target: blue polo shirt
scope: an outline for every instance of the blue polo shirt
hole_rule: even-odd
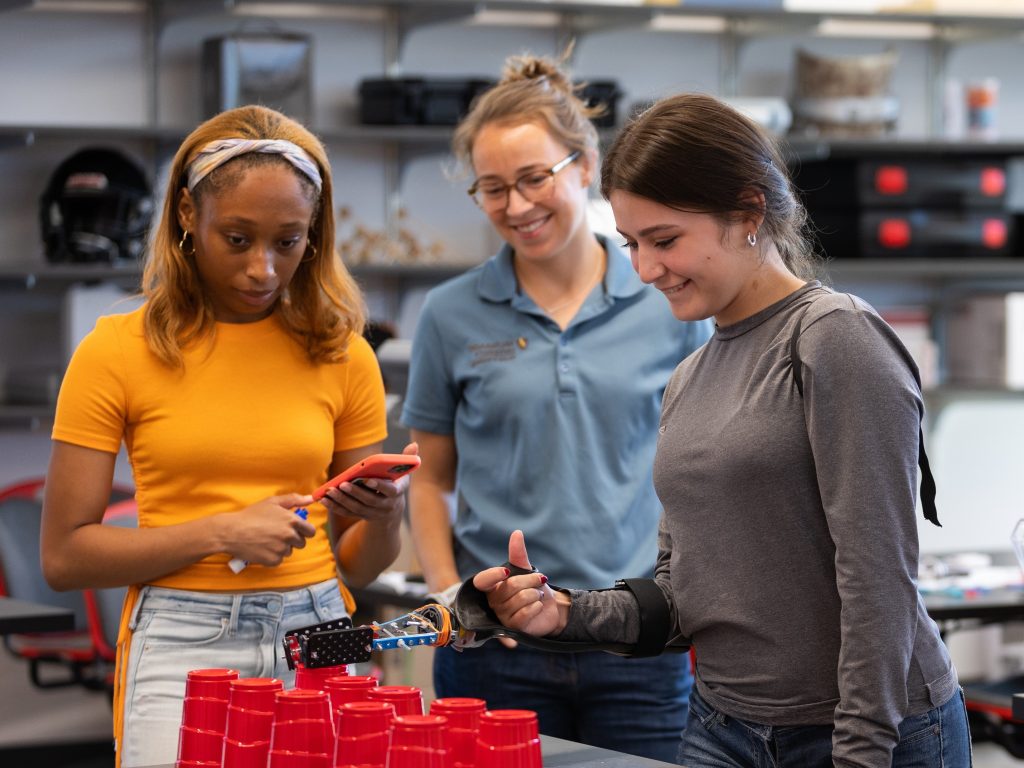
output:
[[[569,326],[563,331],[525,294],[518,290],[509,245],[483,264],[430,290],[426,298],[413,340],[409,381],[401,419],[408,428],[454,436],[457,450],[457,504],[453,526],[456,561],[461,578],[506,561],[509,532],[523,529],[532,563],[560,587],[610,587],[617,578],[652,576],[656,555],[656,536],[661,509],[651,479],[662,395],[670,375],[683,358],[711,337],[711,322],[687,323],[675,319],[661,293],[639,281],[625,253],[605,238],[598,237],[609,256],[605,282],[595,287]]]

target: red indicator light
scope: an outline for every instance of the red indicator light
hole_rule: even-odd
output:
[[[979,187],[982,194],[988,197],[1000,197],[1006,192],[1006,177],[1005,173],[1002,169],[995,167],[986,167],[981,172],[979,182]]]
[[[875,188],[878,193],[884,195],[892,196],[906,194],[908,187],[908,175],[905,167],[899,166],[888,165],[886,166],[881,166],[876,170],[875,177]]]
[[[879,244],[887,248],[894,249],[900,249],[905,248],[911,243],[911,228],[909,223],[904,219],[885,219],[880,222],[877,233]]]
[[[1007,242],[1007,228],[1005,222],[1000,219],[985,219],[982,225],[982,241],[985,247],[994,250],[1003,248]]]

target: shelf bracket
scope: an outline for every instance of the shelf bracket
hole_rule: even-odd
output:
[[[147,81],[147,122],[152,127],[156,127],[159,123],[159,48],[162,29],[162,10],[159,4],[154,3],[147,5],[145,12],[145,42],[143,54]]]
[[[945,134],[945,118],[946,82],[948,75],[948,60],[951,46],[944,27],[937,27],[935,36],[929,41],[926,64],[927,78],[930,85],[925,94],[926,103],[925,110],[930,117],[929,134],[934,138],[943,138]]]
[[[401,61],[407,38],[415,29],[465,18],[471,18],[477,11],[475,3],[462,6],[425,8],[420,7],[410,8],[389,7],[385,12],[384,26],[384,70],[388,77],[401,77]]]
[[[724,29],[721,34],[719,66],[719,91],[722,96],[729,97],[737,96],[739,90],[740,57],[742,45],[742,38],[740,29],[736,19],[726,19]]]

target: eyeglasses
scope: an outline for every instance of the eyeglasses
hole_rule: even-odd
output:
[[[499,180],[492,179],[476,180],[467,191],[479,207],[488,212],[498,211],[507,208],[510,190],[514,187],[523,198],[532,203],[541,202],[551,195],[554,179],[557,173],[570,165],[580,157],[581,153],[578,149],[549,169],[531,172],[517,178],[513,184],[507,184]]]

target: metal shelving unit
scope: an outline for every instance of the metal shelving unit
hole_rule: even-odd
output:
[[[994,280],[1017,282],[1024,284],[1024,258],[986,259],[946,259],[940,258],[914,259],[894,258],[890,260],[868,259],[838,259],[827,262],[825,269],[835,282],[886,282],[911,280],[939,286],[962,282],[966,280],[988,283]]]
[[[734,94],[740,56],[746,42],[760,37],[787,34],[817,34],[827,23],[847,21],[880,26],[893,23],[916,25],[927,32],[931,76],[941,77],[950,48],[962,41],[1013,36],[1024,32],[1024,17],[890,12],[835,12],[825,0],[793,10],[761,0],[699,0],[672,5],[640,1],[591,2],[520,0],[385,0],[369,3],[358,0],[163,0],[90,0],[90,5],[115,13],[135,14],[142,19],[143,55],[149,104],[144,125],[0,125],[0,151],[15,151],[42,142],[100,141],[141,145],[154,164],[172,151],[192,127],[161,124],[158,95],[162,39],[170,25],[207,15],[278,16],[292,6],[297,17],[315,15],[320,8],[335,14],[341,11],[379,20],[384,37],[381,73],[399,76],[404,45],[412,33],[427,26],[473,19],[473,24],[545,23],[566,40],[610,28],[647,30],[652,34],[678,34],[700,28],[722,40],[719,79],[722,96]],[[1024,290],[1024,260],[936,260],[853,260],[832,262],[827,269],[836,285],[852,282],[925,286],[939,302],[965,288]],[[416,156],[447,151],[452,129],[444,127],[312,126],[329,147],[368,143],[386,148],[386,210],[393,214],[399,209],[403,170]],[[0,266],[0,289],[51,295],[77,282],[114,281],[126,288],[138,287],[139,266],[54,265],[40,264]],[[942,141],[822,141],[794,138],[787,143],[794,160],[857,155],[865,151],[946,155],[990,151],[993,155],[1024,154],[1024,143],[966,143]],[[466,269],[469,265],[385,265],[353,265],[356,278],[397,291],[441,281]],[[79,13],[83,6],[79,0],[0,0],[0,20],[6,12]],[[36,424],[50,412],[46,407],[0,405],[0,424],[16,419]],[[931,115],[938,115],[938,94],[932,95]],[[700,26],[689,22],[709,19],[716,22]]]
[[[36,431],[42,430],[52,423],[54,416],[54,407],[50,405],[26,405],[6,403],[0,403],[0,428],[15,428]]]
[[[30,290],[41,288],[51,288],[64,289],[73,284],[82,283],[112,282],[124,288],[133,289],[138,287],[142,269],[138,263],[127,263],[123,265],[98,264],[54,264],[32,263],[24,264],[0,265],[0,286]]]
[[[20,307],[38,313],[43,306],[52,312],[59,311],[60,298],[71,285],[82,284],[113,283],[126,290],[133,291],[139,287],[141,269],[139,263],[128,263],[121,265],[99,264],[52,264],[41,262],[0,264],[0,289],[5,293],[4,302],[8,308]],[[0,429],[16,428],[37,431],[44,429],[53,421],[54,404],[0,402]]]

